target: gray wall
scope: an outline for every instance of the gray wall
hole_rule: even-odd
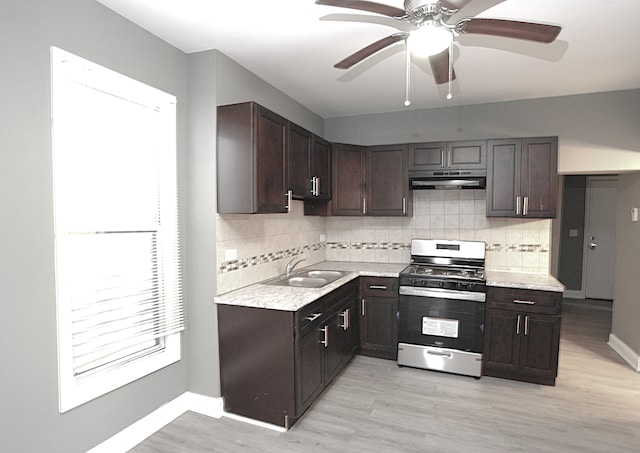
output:
[[[54,278],[53,221],[50,116],[50,46],[57,46],[177,96],[179,100],[178,121],[178,144],[181,178],[184,182],[186,138],[187,59],[185,55],[94,1],[80,0],[3,0],[0,9],[0,54],[3,60],[0,75],[0,238],[0,317],[2,321],[0,363],[0,402],[0,450],[10,452],[72,453],[86,451],[187,390],[188,376],[186,360],[180,362],[63,414],[58,413],[57,388],[56,313]],[[185,193],[183,184],[180,188],[183,202]]]
[[[558,170],[560,174],[591,173],[614,173],[640,170],[640,129],[637,125],[640,114],[640,90],[624,91],[466,106],[413,111],[409,110],[394,113],[365,115],[326,119],[325,124],[325,136],[328,140],[367,145],[391,143],[512,137],[521,137],[559,135],[559,149]]]
[[[581,291],[582,287],[582,280],[585,216],[586,176],[578,175],[569,175],[564,177],[564,191],[562,203],[562,223],[560,236],[559,279],[569,290]],[[572,228],[578,231],[577,237],[570,237],[569,233]]]
[[[222,53],[215,51],[217,68],[215,80],[218,105],[234,104],[249,101],[253,101],[318,135],[323,137],[324,129],[324,120],[319,116],[266,82],[256,76]]]
[[[612,332],[638,355],[640,355],[640,279],[638,277],[638,256],[640,256],[640,222],[632,223],[630,219],[630,211],[632,207],[640,207],[640,174],[620,175],[618,181],[617,213],[616,218],[616,274],[614,294],[614,307],[612,323]]]

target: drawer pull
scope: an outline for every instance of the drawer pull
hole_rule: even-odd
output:
[[[382,290],[387,290],[388,288],[387,286],[383,285],[369,285],[369,289]]]
[[[321,315],[322,317],[322,312],[320,313],[315,313],[306,317],[305,319],[310,322],[314,321],[320,317]]]
[[[535,305],[536,302],[535,301],[523,300],[513,300],[513,303],[518,304],[531,305]]]

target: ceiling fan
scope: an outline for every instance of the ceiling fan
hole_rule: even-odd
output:
[[[333,65],[339,69],[348,69],[376,53],[400,41],[405,41],[407,46],[407,99],[404,105],[409,105],[408,95],[409,89],[409,71],[411,55],[428,58],[436,84],[451,83],[455,78],[452,62],[453,39],[460,34],[480,34],[519,39],[543,43],[552,43],[561,31],[561,26],[529,22],[499,19],[467,17],[450,24],[449,19],[474,0],[439,0],[434,2],[426,0],[404,0],[404,9],[371,1],[351,0],[317,0],[315,4],[355,9],[387,16],[413,25],[414,29],[408,32],[398,32],[374,42]],[[447,97],[451,99],[451,86]]]

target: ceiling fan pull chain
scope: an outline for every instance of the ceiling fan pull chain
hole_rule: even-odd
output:
[[[449,49],[449,64],[448,85],[448,92],[447,96],[446,96],[448,100],[452,99],[452,84],[453,62],[453,53],[454,49],[453,45],[453,41],[451,41]]]
[[[404,105],[407,107],[411,105],[410,96],[411,68],[411,53],[407,45],[406,54],[406,85],[405,98]]]

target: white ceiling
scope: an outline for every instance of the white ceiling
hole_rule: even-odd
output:
[[[404,110],[405,70],[405,43],[395,44],[346,71],[333,68],[333,64],[372,42],[393,33],[406,24],[390,18],[349,9],[315,5],[313,0],[96,0],[186,53],[217,49],[323,118]],[[453,99],[446,100],[447,85],[435,86],[428,63],[413,63],[411,109],[420,109],[640,88],[640,54],[637,49],[640,42],[640,0],[474,0],[454,17],[475,16],[520,20],[560,25],[563,29],[554,44],[541,44],[512,39],[475,35],[461,35],[456,38],[454,63],[457,78],[453,85]],[[376,0],[402,9],[404,0]]]

